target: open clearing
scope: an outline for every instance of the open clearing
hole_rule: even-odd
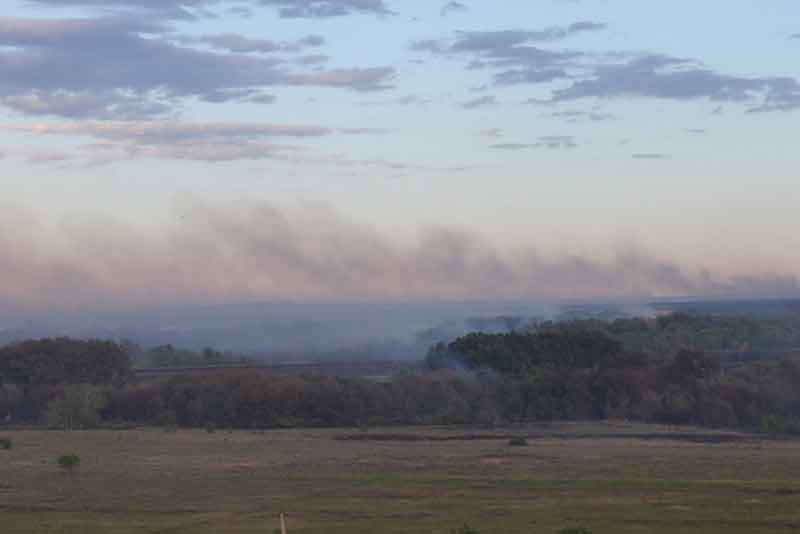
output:
[[[452,429],[301,430],[256,432],[134,430],[62,433],[39,431],[0,432],[14,440],[14,449],[0,452],[0,531],[4,534],[76,533],[85,534],[159,533],[180,534],[274,533],[280,511],[287,514],[290,533],[443,533],[467,523],[484,534],[553,533],[570,526],[584,526],[594,533],[759,533],[800,531],[800,441],[762,441],[748,436],[625,424],[591,425],[568,424],[487,431]],[[83,462],[72,477],[60,472],[54,460],[68,451],[79,454]],[[508,435],[529,436],[528,447],[508,447]]]

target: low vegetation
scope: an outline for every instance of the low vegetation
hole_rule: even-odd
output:
[[[584,527],[566,527],[559,530],[558,534],[591,534],[590,530]]]
[[[447,427],[396,427],[365,432],[420,435],[439,439],[372,442],[334,439],[343,431],[321,429],[215,432],[181,429],[167,434],[159,429],[93,430],[81,432],[15,431],[15,452],[0,459],[0,530],[4,534],[74,533],[89,534],[138,534],[146,532],[185,534],[262,534],[278,528],[280,513],[286,513],[289,534],[449,534],[465,525],[478,534],[557,534],[581,527],[594,534],[671,534],[682,531],[709,534],[774,534],[800,531],[800,442],[732,433],[740,439],[722,443],[704,440],[707,430],[618,423],[548,423],[513,428],[536,446],[511,448],[497,430],[469,430],[475,436],[497,434],[496,439],[448,440],[449,436],[465,432]],[[73,477],[63,475],[53,461],[66,451],[76,451],[82,460]],[[676,439],[693,434],[697,439]]]
[[[80,457],[73,453],[68,453],[60,456],[57,460],[57,465],[65,472],[71,476],[73,475],[76,468],[80,465],[81,461]]]

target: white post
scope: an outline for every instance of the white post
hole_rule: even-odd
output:
[[[280,513],[281,533],[283,534],[287,534],[287,531],[285,517],[284,513]]]

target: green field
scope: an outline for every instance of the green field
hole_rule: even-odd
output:
[[[0,450],[0,530],[3,534],[78,533],[86,534],[157,533],[274,533],[280,512],[287,513],[290,533],[446,533],[466,523],[482,533],[556,533],[566,527],[583,526],[593,533],[759,533],[800,531],[800,441],[765,441],[733,434],[706,441],[702,431],[618,424],[537,426],[482,433],[486,439],[472,439],[481,433],[465,429],[317,430],[253,432],[140,430],[75,432],[16,431],[0,433],[14,440],[13,450]],[[73,476],[60,472],[55,459],[67,451],[79,454],[83,462]],[[529,435],[528,447],[509,447],[505,434]]]

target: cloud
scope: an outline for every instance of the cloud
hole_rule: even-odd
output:
[[[150,19],[127,17],[81,18],[65,19],[34,19],[0,16],[0,43],[6,46],[15,47],[35,46],[40,47],[60,47],[72,49],[107,40],[111,41],[122,36],[164,33],[169,28]]]
[[[255,13],[250,7],[246,6],[233,6],[227,9],[227,13],[242,18],[246,19],[250,19],[254,17]]]
[[[696,134],[700,135],[708,133],[706,132],[708,131],[704,129],[694,128],[690,128],[685,130],[687,131],[685,132],[692,134]]]
[[[575,34],[581,32],[585,32],[602,31],[607,29],[608,25],[604,23],[595,22],[591,21],[581,21],[572,24],[568,27],[566,31],[567,35]]]
[[[381,158],[363,159],[357,159],[349,157],[341,153],[317,155],[304,153],[289,155],[284,155],[279,159],[291,165],[319,165],[333,168],[338,167],[344,169],[349,169],[353,171],[348,176],[356,175],[355,170],[370,170],[375,169],[383,171],[416,171],[446,173],[459,173],[474,170],[476,166],[468,165],[447,166],[441,167],[420,165],[407,162],[394,161]],[[377,135],[389,133],[390,131],[362,129],[357,129],[351,134],[362,135]],[[397,173],[393,177],[398,177]]]
[[[205,8],[216,4],[219,0],[27,0],[31,3],[56,8],[80,7],[87,8],[95,8],[99,11],[143,12],[152,15],[156,15],[160,18],[191,20],[200,17],[207,17],[212,15]]]
[[[605,24],[590,22],[578,22],[566,27],[550,27],[538,30],[457,31],[450,37],[442,39],[432,39],[416,41],[411,44],[411,49],[417,51],[425,51],[443,54],[451,54],[467,52],[483,53],[490,57],[502,58],[507,57],[524,57],[533,49],[527,45],[534,43],[543,43],[563,40],[578,33],[590,31],[600,31],[606,28]]]
[[[259,5],[274,7],[278,8],[280,16],[284,18],[330,18],[356,14],[379,15],[384,16],[393,14],[383,0],[258,0]]]
[[[173,107],[154,99],[143,99],[122,90],[92,91],[67,91],[56,89],[51,91],[33,90],[25,94],[14,94],[7,96],[0,96],[0,104],[24,115],[55,115],[68,118],[140,119],[167,114]]]
[[[205,35],[194,38],[185,38],[185,42],[209,44],[212,48],[241,54],[256,52],[263,53],[286,52],[296,52],[301,51],[308,47],[315,47],[322,46],[325,41],[322,36],[311,35],[293,42],[278,42],[266,39],[259,39],[249,38],[236,33],[226,33],[222,34]]]
[[[659,160],[670,159],[671,157],[670,155],[661,153],[635,153],[630,156],[634,159],[649,160]]]
[[[33,165],[55,164],[68,162],[75,159],[79,156],[73,151],[27,146],[22,145],[13,147],[6,151],[0,150],[0,160],[7,157],[21,159],[27,163]]]
[[[155,144],[138,143],[126,145],[103,144],[89,145],[85,147],[89,159],[88,163],[92,165],[102,164],[127,159],[161,159],[194,161],[214,163],[247,160],[280,159],[286,158],[288,153],[305,150],[301,146],[291,145],[282,145],[256,140],[247,140],[236,142],[222,140],[200,141],[182,142],[178,141],[166,144]]]
[[[178,202],[170,224],[155,235],[100,214],[73,215],[57,226],[48,226],[28,213],[7,209],[0,211],[0,272],[0,302],[13,309],[120,308],[262,300],[315,301],[361,299],[372,300],[570,298],[757,294],[798,294],[800,285],[795,277],[750,273],[746,276],[724,278],[701,271],[697,273],[655,257],[636,247],[618,248],[609,260],[566,254],[541,254],[532,242],[500,247],[478,235],[458,228],[420,229],[417,239],[401,242],[324,207],[288,210],[269,205],[210,206],[185,197]]]
[[[529,149],[534,147],[534,144],[511,143],[499,143],[488,146],[489,148],[499,150],[506,150],[513,151]]]
[[[559,41],[577,33],[601,29],[605,25],[587,22],[574,24],[567,27],[554,27],[531,31],[525,30],[477,31],[457,32],[451,37],[443,39],[431,39],[412,42],[411,47],[412,51],[425,52],[446,57],[465,57],[469,59],[469,68],[474,69],[490,68],[500,70],[494,76],[496,85],[507,85],[523,83],[544,83],[569,77],[567,69],[575,60],[584,55],[580,52],[564,50],[554,51],[546,50],[531,44]]]
[[[570,110],[565,110],[544,114],[543,116],[552,118],[561,119],[568,123],[595,122],[602,122],[612,120],[615,118],[612,114],[603,113],[592,111]]]
[[[789,36],[790,39],[800,39],[800,33],[797,33]]]
[[[407,96],[397,98],[391,102],[404,106],[412,105],[413,104],[422,105],[430,103],[432,100],[427,98],[421,97],[417,95],[405,95]]]
[[[464,13],[469,11],[469,7],[464,4],[460,2],[454,1],[450,1],[441,8],[440,13],[442,17],[447,16],[454,13]]]
[[[502,138],[505,134],[503,128],[490,128],[492,129],[487,129],[479,131],[477,135],[485,137],[494,138]]]
[[[247,99],[248,102],[259,104],[270,104],[274,103],[277,99],[276,95],[268,94],[257,94],[249,97]]]
[[[578,146],[573,136],[541,136],[536,143],[530,143],[526,144],[520,143],[501,143],[490,145],[489,149],[506,150],[514,151],[530,149],[572,149]]]
[[[125,159],[149,158],[162,159],[180,159],[202,161],[220,161],[249,160],[282,157],[286,153],[301,151],[301,147],[293,145],[278,145],[264,140],[275,138],[309,139],[333,135],[336,131],[327,127],[247,123],[191,123],[172,121],[95,121],[94,120],[45,124],[8,124],[0,126],[6,131],[47,136],[87,137],[96,141],[82,146],[73,159],[79,157],[91,163],[103,163]],[[340,131],[347,134],[368,133],[365,129],[345,129]]]
[[[459,106],[464,109],[470,110],[496,106],[498,103],[496,97],[493,95],[489,95],[481,97],[464,102],[459,103]]]
[[[26,160],[29,164],[48,164],[64,162],[72,160],[76,157],[74,154],[55,150],[35,150],[28,153]]]
[[[298,144],[276,144],[273,139],[292,139],[296,142],[336,135],[384,135],[390,133],[387,129],[355,127],[337,129],[311,125],[290,125],[234,122],[196,123],[173,121],[83,121],[31,124],[8,123],[0,125],[0,130],[39,136],[67,136],[76,139],[89,138],[91,142],[79,146],[69,159],[85,161],[90,164],[101,164],[122,160],[148,158],[153,159],[173,159],[215,162],[245,160],[274,159],[294,164],[399,168],[417,168],[410,164],[389,162],[381,160],[353,161],[342,156],[316,155]]]
[[[417,95],[412,94],[385,101],[362,101],[357,104],[363,107],[380,107],[396,105],[400,106],[423,105],[429,104],[433,100]]]
[[[457,32],[450,37],[417,41],[410,44],[413,51],[430,53],[435,56],[465,60],[470,70],[491,70],[495,86],[546,84],[561,82],[550,93],[550,98],[530,99],[530,103],[550,104],[588,99],[649,98],[678,101],[705,99],[710,101],[749,104],[749,112],[789,111],[800,108],[800,82],[791,76],[743,77],[717,72],[692,59],[673,57],[665,54],[612,52],[604,54],[566,49],[553,50],[542,48],[541,44],[560,41],[580,32],[604,30],[606,25],[594,22],[579,22],[566,27],[552,27],[539,30],[510,30]]]
[[[718,102],[746,102],[758,95],[763,95],[765,106],[777,106],[783,104],[800,105],[800,83],[792,78],[746,78],[720,74],[698,65],[694,61],[657,54],[650,54],[622,64],[598,66],[586,79],[574,82],[570,87],[554,90],[552,101],[558,102],[575,100],[588,97],[595,98],[644,97],[683,101],[703,98]]]
[[[225,89],[223,90],[216,90],[202,95],[198,98],[203,102],[212,103],[221,103],[233,101],[244,102],[248,102],[253,101],[250,99],[257,97],[258,91],[253,89]]]
[[[345,68],[308,74],[292,72],[282,60],[239,52],[217,53],[177,44],[187,39],[168,34],[168,28],[140,18],[55,19],[25,19],[0,17],[0,103],[20,113],[59,115],[64,117],[127,118],[146,118],[177,110],[182,100],[193,97],[212,102],[226,100],[225,95],[242,94],[272,86],[314,86],[366,91],[385,90],[396,73],[393,67]],[[230,34],[226,36],[206,37],[217,45],[250,50],[255,48],[268,49],[275,43],[242,39]],[[292,43],[291,47],[316,46],[321,42],[319,37],[311,36]]]
[[[344,128],[337,130],[341,133],[351,135],[380,135],[387,134],[391,132],[391,130],[380,128]]]
[[[578,146],[573,136],[540,136],[538,143],[534,146],[537,148],[560,149],[570,149]]]
[[[793,84],[785,90],[781,90],[768,93],[766,99],[761,103],[747,110],[750,113],[783,112],[789,112],[800,108],[800,82],[793,80]]]
[[[376,67],[370,68],[335,69],[305,75],[292,75],[288,79],[291,85],[301,85],[335,87],[367,92],[389,89],[395,87],[389,82],[396,76],[396,70],[392,67]]]
[[[295,61],[295,63],[303,65],[320,65],[329,62],[331,59],[329,55],[323,54],[309,54],[298,57]]]
[[[1,126],[6,130],[44,135],[82,135],[111,140],[142,140],[148,142],[163,142],[180,139],[238,138],[255,136],[262,137],[320,137],[333,133],[332,129],[320,126],[306,126],[271,124],[222,122],[216,123],[196,123],[169,121],[79,121],[29,125],[12,123]]]
[[[50,7],[72,7],[95,8],[99,11],[114,11],[124,13],[139,12],[175,20],[190,20],[200,18],[212,18],[216,16],[209,8],[219,6],[221,0],[28,0],[32,3]],[[248,0],[242,3],[266,7],[277,8],[282,18],[328,18],[356,14],[389,15],[393,14],[383,0]],[[254,13],[247,5],[231,6],[227,12],[249,18]]]

